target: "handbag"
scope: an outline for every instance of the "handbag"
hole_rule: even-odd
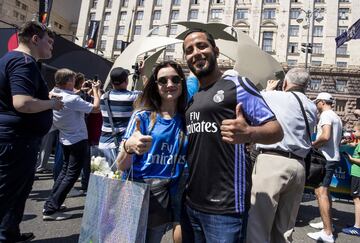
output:
[[[148,184],[135,182],[128,180],[118,180],[91,174],[90,177],[84,212],[82,220],[80,233],[79,242],[90,243],[88,242],[99,243],[107,242],[110,243],[114,242],[131,243],[145,242],[148,215],[149,199],[149,188]]]
[[[309,186],[316,187],[321,183],[325,175],[325,168],[327,160],[326,159],[322,153],[322,152],[317,149],[313,147],[311,147],[311,148],[304,160],[305,164],[305,168],[306,176],[305,185]],[[305,121],[307,133],[309,138],[310,143],[311,145],[311,137],[310,128],[306,114],[302,103],[299,97],[293,92],[291,92],[295,97],[300,105],[301,110]]]

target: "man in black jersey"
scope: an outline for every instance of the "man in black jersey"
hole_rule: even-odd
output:
[[[190,102],[186,112],[186,123],[189,136],[188,156],[189,170],[189,176],[185,198],[185,203],[181,221],[183,242],[243,242],[245,237],[251,178],[251,172],[245,159],[244,143],[274,143],[281,140],[283,136],[282,130],[274,115],[249,79],[232,74],[223,74],[219,68],[217,62],[219,51],[212,36],[203,30],[190,30],[185,37],[183,47],[186,60],[189,68],[200,81],[200,89]],[[228,126],[238,125],[242,128],[236,132],[242,135],[236,140],[223,140],[221,131],[220,127],[222,123]]]

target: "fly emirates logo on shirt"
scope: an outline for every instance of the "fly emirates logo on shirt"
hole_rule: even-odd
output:
[[[173,164],[176,162],[179,164],[184,164],[186,161],[186,155],[184,155],[172,154],[174,150],[174,145],[163,142],[161,146],[161,151],[159,155],[159,153],[155,153],[153,154],[149,153],[148,156],[147,161],[149,161],[151,163],[159,164],[163,165],[168,164]]]
[[[200,112],[190,112],[189,117],[190,123],[187,127],[188,134],[199,133],[214,133],[218,132],[218,128],[216,122],[210,122],[200,121]]]

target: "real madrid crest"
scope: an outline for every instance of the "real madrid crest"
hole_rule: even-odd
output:
[[[222,90],[218,90],[216,94],[214,95],[213,100],[215,103],[219,103],[223,101],[224,99],[224,91]]]

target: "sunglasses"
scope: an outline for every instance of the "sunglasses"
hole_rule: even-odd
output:
[[[182,79],[180,76],[172,76],[170,77],[161,77],[157,79],[156,83],[157,83],[162,86],[167,85],[168,83],[169,78],[173,84],[177,85],[181,83]]]

